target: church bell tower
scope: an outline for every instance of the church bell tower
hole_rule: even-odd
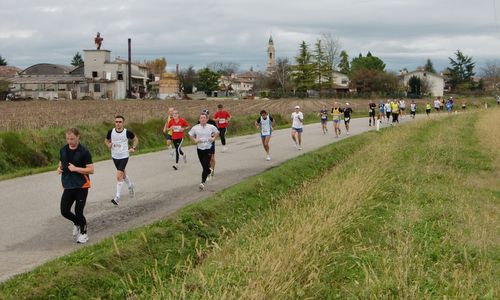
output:
[[[274,72],[275,66],[275,50],[274,43],[272,37],[273,36],[270,36],[267,49],[268,60],[267,61],[267,72],[270,73]]]

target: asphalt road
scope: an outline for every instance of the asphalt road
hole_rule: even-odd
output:
[[[188,164],[180,163],[180,169],[176,171],[172,169],[173,160],[166,151],[132,156],[127,167],[127,172],[136,186],[136,198],[129,198],[126,185],[123,189],[122,200],[119,207],[114,206],[110,201],[114,194],[116,185],[114,165],[111,160],[95,163],[95,174],[91,176],[92,186],[89,192],[85,213],[88,222],[89,244],[97,242],[109,236],[165,217],[185,205],[208,197],[249,177],[264,171],[294,157],[347,137],[342,123],[342,136],[338,139],[334,137],[332,123],[329,121],[329,133],[324,136],[319,123],[305,126],[303,137],[303,150],[297,150],[291,141],[289,129],[275,131],[270,142],[272,161],[265,161],[265,154],[258,134],[231,138],[231,132],[229,127],[228,152],[221,153],[220,141],[217,141],[217,161],[215,179],[208,182],[205,191],[198,191],[198,185],[201,180],[201,169],[194,146],[184,148],[188,158]],[[0,281],[29,270],[47,261],[71,252],[84,246],[75,243],[72,234],[73,224],[60,215],[59,206],[62,190],[59,175],[54,171],[0,182]],[[374,128],[368,126],[368,120],[363,118],[351,120],[351,136]],[[408,116],[401,123],[411,121]]]

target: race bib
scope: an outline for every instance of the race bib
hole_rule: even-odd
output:
[[[220,124],[222,124],[226,123],[226,119],[224,118],[220,118],[219,121]]]
[[[122,144],[114,143],[112,145],[113,150],[118,151],[120,151],[124,148]]]
[[[173,132],[181,132],[181,128],[183,127],[179,126],[173,126]]]

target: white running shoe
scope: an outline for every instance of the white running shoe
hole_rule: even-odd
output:
[[[303,149],[299,144],[298,149],[298,150],[302,150]]]
[[[174,157],[175,154],[174,149],[170,149],[170,156],[173,157]]]
[[[76,242],[80,244],[83,244],[87,242],[88,241],[88,237],[87,233],[83,234],[79,234]]]
[[[187,156],[185,153],[182,158],[183,158],[184,163],[187,163]]]
[[[227,148],[224,146],[223,145],[222,151],[223,153],[227,151]]]
[[[120,198],[115,196],[111,201],[114,205],[119,205],[120,199]]]
[[[74,236],[72,237],[77,237],[77,236],[80,232],[80,227],[76,225],[74,225],[72,235]]]
[[[199,190],[202,191],[206,188],[205,187],[204,183],[200,183],[199,186]]]
[[[272,160],[271,159],[270,155],[267,155],[266,160],[268,161]]]
[[[128,189],[129,189],[129,196],[131,197],[135,197],[135,188],[134,184],[131,184]]]

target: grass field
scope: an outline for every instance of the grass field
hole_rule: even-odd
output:
[[[416,122],[414,124],[356,136],[299,157],[267,172],[226,190],[207,200],[184,208],[172,218],[119,235],[56,260],[0,285],[0,298],[59,299],[71,298],[136,299],[333,299],[359,298],[380,299],[426,299],[435,298],[458,299],[498,299],[500,295],[500,221],[498,217],[500,208],[500,133],[497,129],[500,110],[494,109]]]

